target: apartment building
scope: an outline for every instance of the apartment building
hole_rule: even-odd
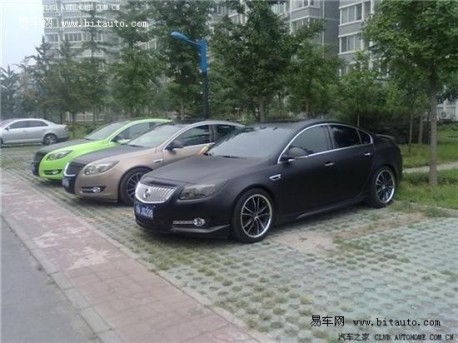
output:
[[[368,50],[370,42],[366,40],[362,37],[362,31],[364,23],[376,9],[376,3],[383,0],[340,0],[338,9],[340,14],[338,29],[339,50],[338,55],[345,63],[344,73],[350,69],[356,56],[356,51]],[[446,101],[437,105],[437,110],[438,116],[440,120],[450,120],[454,121],[458,120],[458,109],[457,102],[452,102]],[[377,61],[371,60],[370,62],[372,67],[377,68]]]
[[[318,44],[329,48],[329,53],[334,55],[338,53],[338,41],[339,9],[339,2],[335,0],[280,0],[276,2],[272,2],[272,10],[280,16],[289,27],[290,32],[294,32],[311,22],[318,20],[324,20],[324,29],[314,41]],[[234,22],[244,24],[247,16],[238,14],[236,11],[226,8],[222,5],[217,5],[215,11],[213,18],[215,22],[219,21],[222,16],[227,15]],[[243,4],[245,0],[240,0]]]

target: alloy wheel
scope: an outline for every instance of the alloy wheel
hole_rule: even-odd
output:
[[[240,223],[242,229],[247,236],[251,238],[256,238],[264,235],[266,231],[270,228],[272,221],[273,214],[271,202],[264,196],[260,194],[254,194],[247,199],[244,203],[241,209]]]
[[[391,171],[387,169],[382,169],[379,173],[376,178],[375,184],[376,192],[377,199],[383,204],[388,204],[392,199],[394,195],[395,189],[395,185],[394,176]]]

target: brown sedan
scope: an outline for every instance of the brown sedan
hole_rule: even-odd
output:
[[[144,174],[159,167],[195,154],[214,142],[242,125],[237,123],[222,121],[205,121],[187,125],[181,124],[163,124],[132,140],[128,144],[80,156],[68,163],[64,171],[64,176],[62,183],[67,192],[72,193],[79,197],[123,203],[129,205],[133,204],[136,184]]]

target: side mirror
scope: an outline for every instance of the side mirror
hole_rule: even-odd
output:
[[[298,147],[291,147],[280,157],[280,161],[283,162],[290,162],[298,158],[307,156],[307,154],[306,150],[303,149]]]
[[[184,147],[184,144],[182,140],[178,139],[177,139],[173,141],[167,146],[166,150],[169,150],[180,149]]]
[[[6,127],[5,130],[8,131],[11,129],[8,127]]]

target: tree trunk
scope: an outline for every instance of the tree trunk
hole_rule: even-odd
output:
[[[433,187],[437,186],[438,182],[437,169],[437,97],[437,78],[435,73],[433,72],[430,78],[430,89],[429,93],[430,107],[430,126],[430,158],[429,181],[429,186]]]
[[[418,144],[423,144],[423,115],[421,114],[419,118],[419,129],[418,140]]]
[[[413,136],[413,123],[414,117],[413,110],[410,114],[409,125],[409,129],[408,146],[408,152],[410,155],[411,151]]]
[[[259,119],[261,123],[265,122],[265,99],[263,98],[261,98],[259,104]]]

